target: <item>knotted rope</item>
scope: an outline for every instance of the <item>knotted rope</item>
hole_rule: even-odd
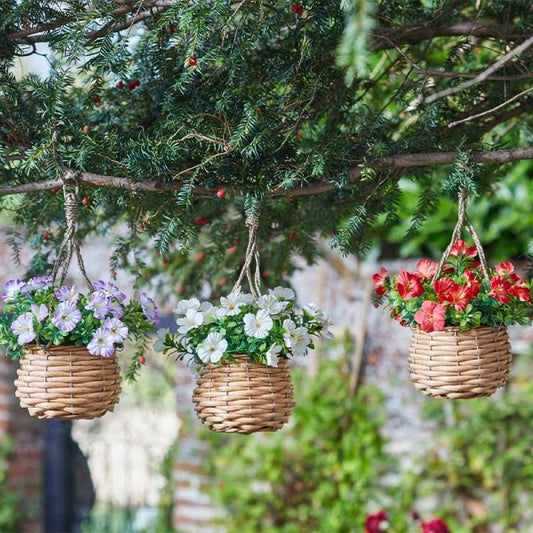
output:
[[[260,256],[257,244],[257,233],[259,225],[259,215],[254,213],[247,215],[245,224],[248,228],[248,243],[246,251],[244,263],[237,280],[231,291],[232,293],[240,289],[245,276],[247,278],[252,296],[257,300],[261,294],[260,261]]]
[[[52,282],[55,283],[59,273],[59,285],[63,285],[73,256],[76,255],[79,268],[89,288],[93,291],[93,286],[86,272],[81,250],[81,244],[77,232],[77,222],[79,218],[79,210],[78,187],[75,183],[75,177],[74,173],[68,172],[63,179],[64,206],[65,210],[66,227],[65,231],[52,272]],[[68,190],[68,183],[73,181],[75,185],[73,190]]]
[[[467,214],[468,196],[468,191],[466,186],[462,186],[458,195],[458,219],[452,234],[452,238],[441,259],[434,277],[433,282],[438,279],[448,259],[454,244],[462,235],[463,227],[471,235],[478,253],[481,269],[485,279],[490,280],[486,258],[480,239]]]

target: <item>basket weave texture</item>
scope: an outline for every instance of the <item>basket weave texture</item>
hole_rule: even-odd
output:
[[[507,330],[503,327],[499,328],[481,327],[462,332],[457,327],[447,327],[440,331],[427,333],[417,328],[413,328],[409,357],[409,366],[410,376],[416,388],[427,396],[452,399],[465,399],[489,396],[506,383],[510,370],[512,358]]]
[[[235,355],[236,363],[224,362],[217,366],[210,364],[202,368],[193,395],[196,412],[201,421],[213,431],[218,432],[247,434],[265,431],[278,431],[288,420],[294,406],[292,382],[286,359],[279,359],[277,368],[250,362],[247,355]]]
[[[45,348],[41,346],[32,345],[26,347],[17,372],[19,378],[15,380],[16,394],[22,407],[28,409],[30,415],[43,419],[91,419],[103,416],[107,411],[112,411],[119,400],[121,376],[116,357],[102,357],[91,355],[85,347],[69,346],[56,346]]]

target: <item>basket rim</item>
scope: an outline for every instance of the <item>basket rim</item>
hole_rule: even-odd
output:
[[[96,360],[101,359],[112,359],[117,357],[116,353],[108,357],[90,354],[88,350],[87,346],[71,345],[55,345],[33,344],[26,344],[22,351],[22,360],[27,353],[34,355],[41,355],[45,356],[52,355],[62,356],[75,355],[88,355]]]
[[[414,332],[423,334],[427,335],[438,334],[445,332],[452,332],[467,333],[473,331],[487,330],[492,332],[497,333],[501,331],[507,331],[507,326],[502,325],[498,326],[488,326],[484,325],[471,328],[464,330],[457,326],[447,326],[440,330],[436,330],[431,332],[425,332],[418,326],[413,325],[410,329]]]
[[[265,368],[269,368],[274,369],[279,368],[279,364],[288,364],[290,358],[286,357],[282,357],[278,356],[278,367],[271,366],[257,361],[251,361],[249,354],[232,354],[230,355],[236,359],[236,361],[229,361],[225,359],[221,360],[218,364],[210,363],[212,362],[200,366],[200,370],[208,368],[213,369],[225,367],[248,365],[257,366]]]

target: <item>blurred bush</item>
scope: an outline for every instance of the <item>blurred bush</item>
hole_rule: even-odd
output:
[[[13,450],[14,444],[12,440],[8,438],[0,439],[0,531],[5,532],[17,531],[17,527],[20,517],[18,506],[20,499],[20,495],[8,487],[7,483],[8,465],[9,458]]]

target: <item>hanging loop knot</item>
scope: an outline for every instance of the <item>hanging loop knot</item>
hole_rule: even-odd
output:
[[[244,263],[237,280],[231,292],[240,291],[242,282],[245,276],[249,285],[252,296],[257,300],[261,295],[260,262],[260,256],[257,244],[257,233],[259,226],[259,212],[249,213],[246,217],[245,224],[248,229],[248,241]]]
[[[458,219],[452,234],[452,238],[441,259],[432,281],[434,282],[439,278],[450,255],[452,249],[456,241],[462,237],[463,228],[470,234],[474,242],[478,254],[481,270],[485,279],[490,282],[489,271],[485,253],[478,235],[469,218],[467,212],[468,201],[469,199],[467,186],[463,184],[460,189],[458,195]]]
[[[61,285],[64,283],[73,255],[76,255],[79,268],[89,288],[93,291],[93,286],[86,272],[81,250],[81,244],[77,232],[77,224],[80,212],[79,205],[77,178],[76,173],[71,170],[67,170],[62,178],[63,184],[65,219],[66,224],[65,231],[52,272],[52,280],[54,284],[61,269],[58,284]],[[73,184],[73,188],[69,187]]]

